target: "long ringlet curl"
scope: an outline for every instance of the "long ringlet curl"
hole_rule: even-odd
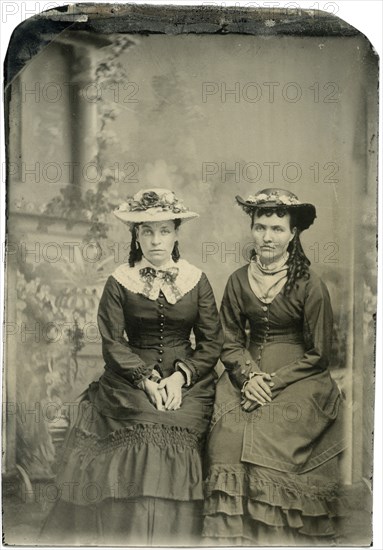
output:
[[[274,214],[281,218],[290,213],[290,229],[296,228],[296,232],[287,249],[289,253],[289,257],[287,261],[287,280],[283,292],[285,296],[289,295],[296,284],[298,279],[309,279],[310,275],[309,270],[311,263],[304,251],[300,239],[300,235],[301,231],[297,222],[297,218],[293,210],[285,207],[266,208],[258,207],[253,210],[251,216],[251,227],[253,227],[255,216],[259,217],[263,215],[270,216]],[[254,248],[251,252],[251,259],[253,259],[256,255]]]
[[[136,223],[131,226],[130,230],[132,234],[129,256],[128,262],[130,267],[134,267],[134,265],[142,259],[143,255],[141,248],[137,240],[137,230],[140,224],[141,223]],[[172,253],[172,258],[175,263],[180,259],[179,244],[177,240],[175,242]],[[178,229],[181,223],[181,219],[176,219],[172,221],[174,221],[175,229]]]

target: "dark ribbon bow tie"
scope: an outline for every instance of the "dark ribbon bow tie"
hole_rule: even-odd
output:
[[[173,283],[177,277],[179,272],[179,268],[175,267],[167,268],[169,269],[163,270],[159,269],[157,270],[151,267],[146,267],[139,270],[140,277],[147,280],[152,280],[157,277],[160,279],[164,279],[166,282]]]

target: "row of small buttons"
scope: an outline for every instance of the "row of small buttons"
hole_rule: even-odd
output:
[[[256,360],[259,365],[259,363],[262,357],[262,351],[264,348],[264,344],[267,340],[269,329],[269,316],[265,316],[261,318],[266,323],[264,338],[263,342],[264,343],[259,346],[259,352]],[[262,310],[265,312],[268,312],[268,306],[264,305],[266,306],[262,306]],[[244,364],[248,367],[251,363],[251,360],[247,360]],[[244,369],[242,369],[240,374],[245,374],[248,372]]]
[[[159,313],[159,317],[160,321],[159,326],[159,332],[161,333],[159,338],[163,341],[164,337],[162,333],[164,332],[164,322],[165,316],[163,313]],[[164,352],[164,350],[160,349],[158,352],[160,356],[157,361],[161,364],[163,360],[161,356]],[[160,311],[162,311],[164,307],[164,303],[159,303],[158,306],[159,304]],[[163,295],[162,290],[159,294],[159,298],[162,299],[164,298],[164,293]],[[161,341],[159,345],[161,347],[159,348],[163,348],[163,344]]]
[[[268,306],[264,305],[263,307],[262,305],[262,310],[266,313],[268,314],[261,318],[265,323],[266,324],[265,329],[263,344],[262,343],[259,347],[259,351],[257,359],[257,362],[260,362],[262,357],[262,352],[264,348],[264,343],[266,343],[269,331],[269,327]]]

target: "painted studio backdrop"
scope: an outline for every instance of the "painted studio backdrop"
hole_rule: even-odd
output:
[[[6,412],[4,474],[9,477],[15,472],[32,491],[35,483],[54,479],[60,448],[76,398],[104,369],[96,321],[98,303],[106,278],[118,265],[127,261],[131,233],[110,212],[120,201],[144,187],[166,187],[176,192],[201,218],[183,225],[180,234],[181,255],[207,272],[219,305],[228,276],[246,262],[251,242],[249,220],[235,203],[235,195],[245,196],[263,188],[277,186],[295,192],[300,200],[315,203],[318,217],[313,227],[303,234],[302,243],[315,271],[322,276],[330,291],[335,318],[331,371],[346,397],[345,431],[349,446],[342,460],[342,474],[350,505],[358,509],[358,499],[371,491],[374,315],[376,298],[375,278],[376,108],[376,58],[367,39],[355,31],[344,37],[228,34],[220,35],[106,34],[65,29],[12,75],[8,88],[8,218],[5,392]],[[369,495],[363,503],[368,523]]]

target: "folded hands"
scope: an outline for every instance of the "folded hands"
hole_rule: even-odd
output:
[[[245,383],[242,388],[242,393],[243,397],[241,401],[241,405],[243,410],[250,412],[261,406],[272,401],[272,393],[271,388],[275,385],[272,381],[272,377],[275,376],[275,372],[270,374],[261,372],[252,375]]]
[[[185,379],[182,373],[177,371],[165,378],[158,377],[156,380],[146,379],[141,382],[140,387],[147,395],[151,403],[159,410],[175,410],[179,409],[182,403],[182,387],[185,383]]]

